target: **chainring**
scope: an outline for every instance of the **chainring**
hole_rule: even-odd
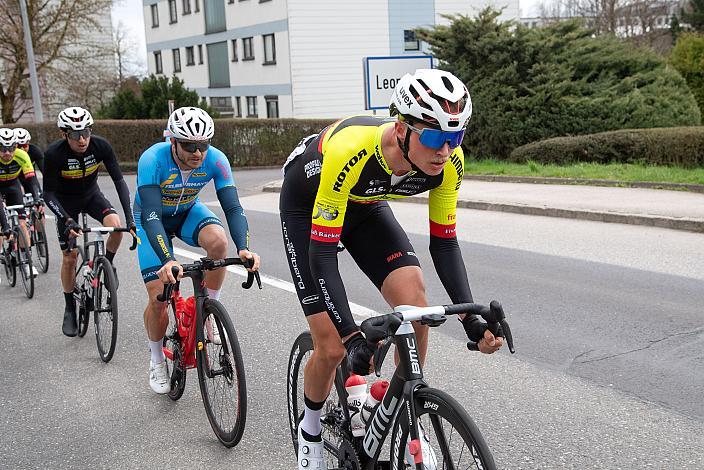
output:
[[[339,468],[345,470],[362,470],[362,466],[359,455],[352,442],[351,442],[344,436],[338,444],[338,458]]]

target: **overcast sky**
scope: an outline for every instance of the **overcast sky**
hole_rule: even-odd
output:
[[[117,28],[119,22],[122,22],[123,28],[127,33],[134,46],[129,48],[130,51],[134,51],[134,58],[138,63],[134,72],[140,72],[146,75],[147,69],[146,61],[147,59],[144,26],[144,22],[142,14],[142,0],[116,0],[113,9],[112,15],[114,28]],[[540,0],[519,0],[522,16],[532,16],[537,14],[537,6]]]

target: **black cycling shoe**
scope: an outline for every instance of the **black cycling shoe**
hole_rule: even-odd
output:
[[[76,312],[66,309],[64,313],[63,325],[62,326],[62,331],[65,336],[71,337],[75,337],[78,332],[78,327],[76,317]]]

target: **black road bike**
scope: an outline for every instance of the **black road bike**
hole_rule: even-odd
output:
[[[231,265],[253,266],[253,259],[245,262],[238,258],[213,259],[203,258],[191,264],[182,265],[183,277],[191,278],[195,299],[195,321],[178,306],[183,302],[180,296],[180,279],[174,284],[165,284],[163,292],[156,299],[166,303],[169,325],[163,340],[163,348],[167,363],[171,389],[168,395],[173,400],[180,399],[185,389],[187,369],[196,367],[202,399],[209,422],[219,441],[227,447],[233,447],[239,442],[243,434],[246,420],[247,400],[244,364],[235,328],[226,309],[219,301],[209,298],[204,281],[205,272]],[[241,287],[250,289],[255,278],[260,289],[262,288],[259,272],[248,272],[248,277]],[[177,280],[178,267],[173,266],[172,273]]]
[[[41,199],[34,201],[31,194],[25,194],[25,206],[29,205],[29,215],[27,221],[27,227],[29,231],[32,245],[35,248],[37,265],[41,269],[42,273],[47,273],[49,265],[49,252],[46,231],[45,220],[46,220],[44,212],[40,211],[39,208],[44,206],[44,201]]]
[[[370,345],[379,345],[374,356],[374,365],[378,375],[390,345],[394,344],[399,354],[400,360],[384,397],[369,419],[364,437],[353,437],[349,417],[360,410],[348,408],[345,381],[350,374],[346,358],[337,369],[333,389],[324,406],[321,418],[322,433],[328,470],[429,469],[497,469],[493,457],[476,424],[458,402],[443,391],[432,388],[424,381],[416,344],[416,337],[410,321],[418,321],[431,327],[442,325],[449,315],[466,313],[481,315],[495,334],[500,324],[511,352],[515,353],[511,332],[500,303],[493,300],[489,307],[470,303],[420,308],[404,306],[398,307],[391,313],[367,319],[361,323],[361,329]],[[303,415],[303,369],[314,349],[310,332],[303,332],[295,341],[290,355],[287,380],[289,423],[295,451],[298,450],[298,424]],[[390,431],[391,435],[389,460],[380,460],[383,445]],[[470,342],[466,344],[470,350],[478,350],[477,343]]]
[[[31,242],[25,238],[24,233],[20,226],[18,210],[30,207],[26,204],[18,204],[20,205],[5,206],[8,216],[8,221],[13,240],[3,239],[2,260],[9,285],[13,288],[16,284],[17,275],[16,270],[19,270],[19,276],[22,282],[26,296],[30,299],[34,296],[34,281],[33,266],[31,250]]]
[[[91,313],[94,315],[94,323],[97,346],[101,360],[107,363],[112,359],[117,341],[118,321],[117,280],[112,264],[105,256],[106,252],[104,234],[115,232],[125,232],[130,233],[129,228],[121,227],[88,227],[86,213],[81,213],[82,221],[83,245],[78,245],[75,238],[70,242],[68,250],[76,246],[78,253],[76,266],[74,290],[73,294],[78,306],[78,336],[83,337],[87,331]],[[135,236],[129,250],[134,250],[138,244]],[[88,233],[96,233],[94,241],[89,241]]]

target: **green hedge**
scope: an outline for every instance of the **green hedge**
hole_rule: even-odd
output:
[[[263,166],[280,165],[303,137],[318,132],[332,121],[330,120],[278,119],[216,119],[213,145],[223,151],[234,166]],[[162,120],[100,120],[92,127],[95,133],[107,139],[112,145],[124,168],[133,168],[143,151],[155,143],[161,141],[166,122]],[[32,142],[44,149],[53,141],[61,136],[54,123],[31,124],[27,123],[23,125],[32,133]]]
[[[553,138],[531,143],[514,149],[510,155],[510,161],[522,163],[530,160],[542,163],[565,164],[581,162],[610,163],[637,163],[651,165],[667,165],[689,168],[704,167],[704,127],[684,127],[620,130],[580,136]]]

